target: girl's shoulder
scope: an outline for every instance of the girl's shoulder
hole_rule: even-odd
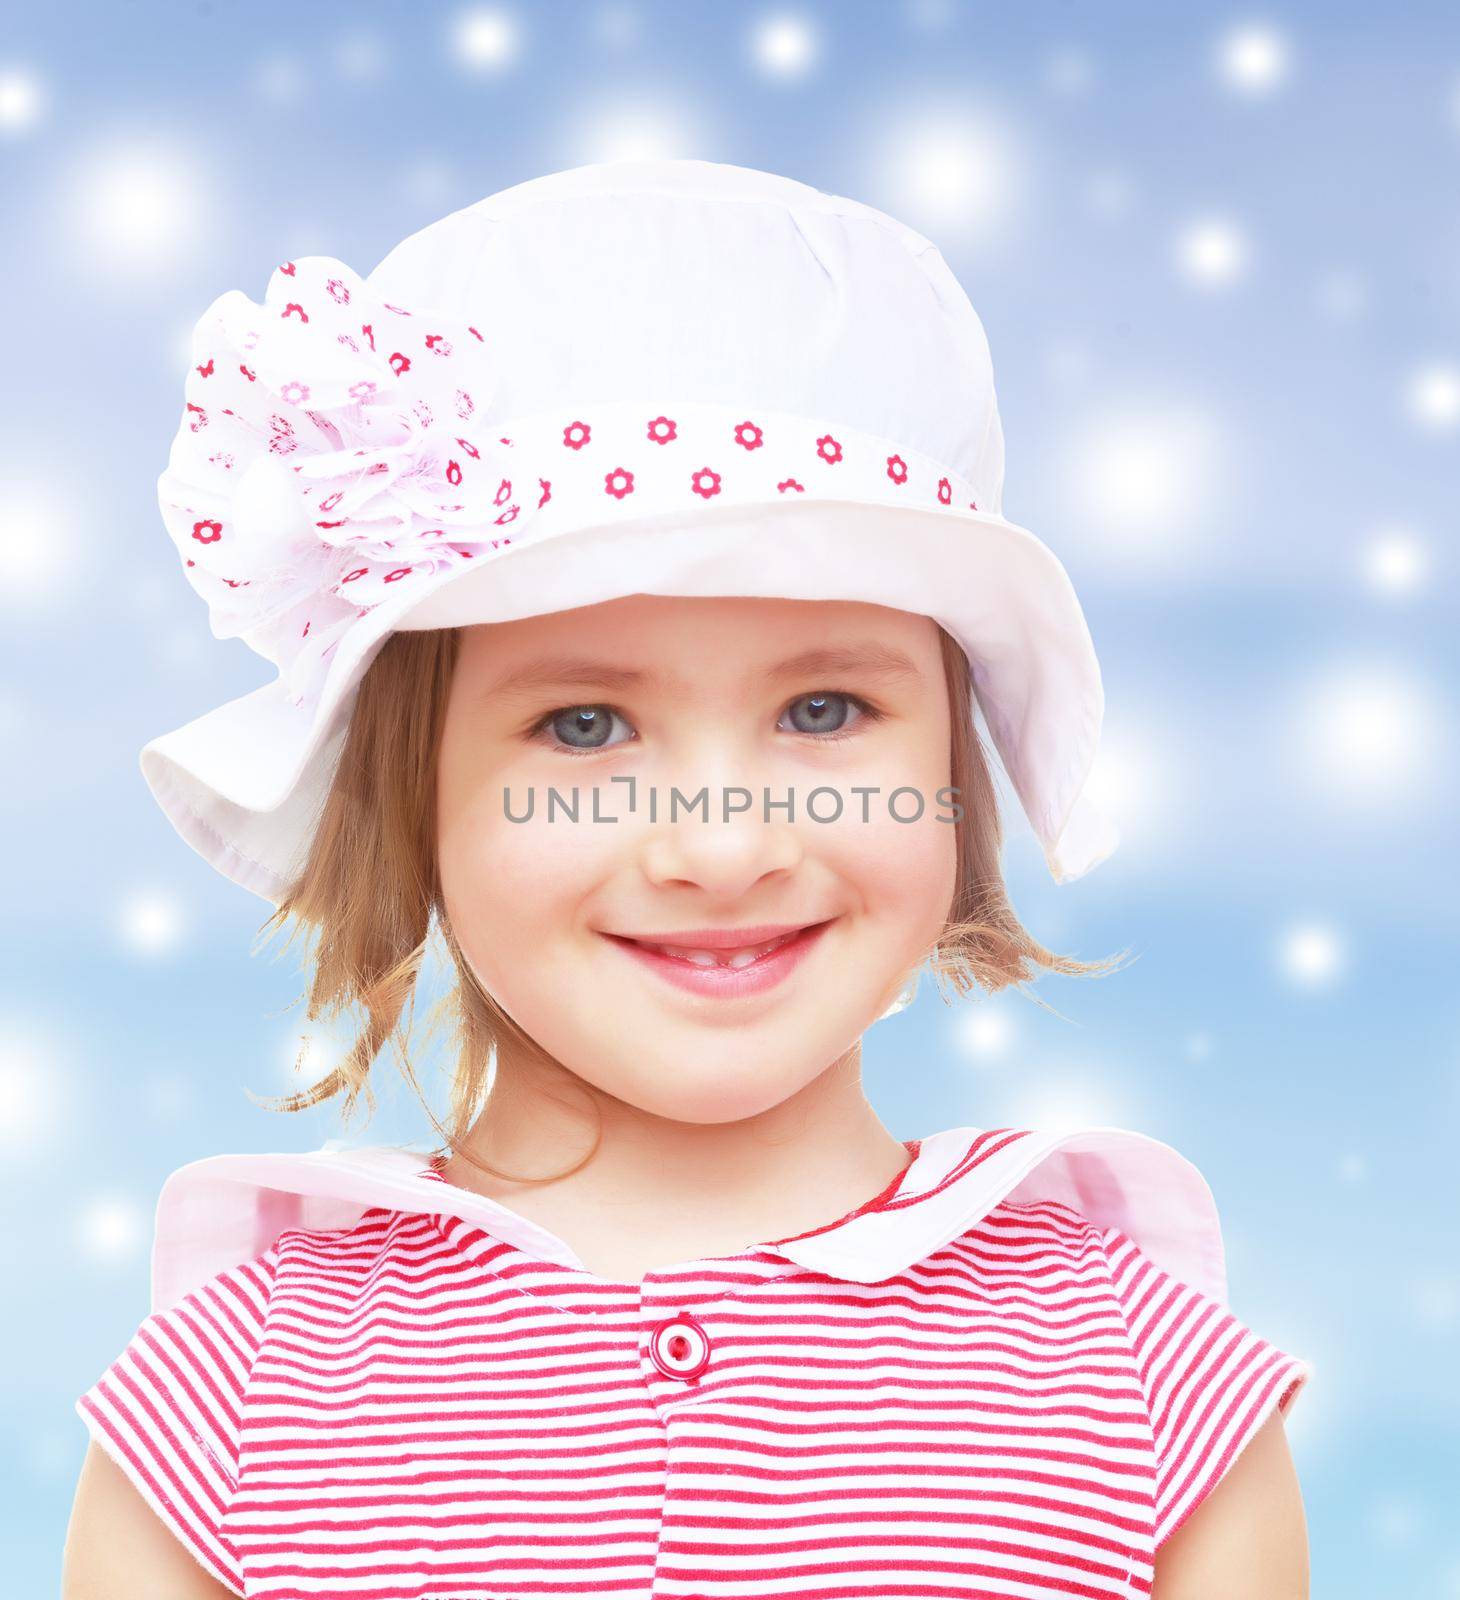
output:
[[[432,1209],[432,1190],[424,1188],[421,1176],[432,1166],[433,1153],[398,1144],[351,1148],[333,1140],[313,1152],[223,1153],[189,1162],[167,1176],[156,1209],[151,1265],[151,1307],[154,1312],[165,1309],[234,1266],[269,1259],[275,1271],[286,1262],[295,1271],[322,1252],[359,1256],[391,1242],[390,1218],[396,1211],[423,1212]]]
[[[1144,1245],[1125,1227],[1110,1221],[1096,1196],[1089,1216],[1079,1203],[1062,1199],[1003,1200],[986,1213],[966,1238],[965,1249],[984,1268],[990,1293],[997,1293],[1012,1336],[1024,1325],[1059,1326],[1109,1378],[1126,1378],[1140,1398],[1150,1443],[1154,1544],[1158,1549],[1208,1497],[1274,1411],[1286,1419],[1315,1371],[1312,1362],[1259,1331],[1234,1312],[1220,1283],[1195,1283],[1156,1259],[1172,1253],[1158,1242]]]
[[[116,1357],[73,1404],[91,1437],[125,1472],[144,1499],[211,1576],[235,1593],[243,1594],[243,1574],[223,1524],[238,1487],[241,1449],[254,1373],[279,1304],[349,1292],[350,1281],[369,1282],[394,1251],[409,1249],[410,1220],[431,1209],[431,1191],[416,1188],[431,1157],[404,1146],[349,1150],[331,1144],[311,1153],[219,1154],[178,1167],[163,1183],[154,1229],[150,1310]]]

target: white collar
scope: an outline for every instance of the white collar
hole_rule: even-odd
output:
[[[1053,1201],[1072,1207],[1100,1227],[1119,1227],[1160,1267],[1225,1304],[1226,1278],[1219,1218],[1212,1194],[1198,1169],[1171,1146],[1137,1132],[1104,1126],[1064,1132],[960,1126],[926,1137],[892,1200],[809,1235],[760,1247],[815,1272],[859,1283],[881,1282],[923,1259],[972,1227],[999,1202]],[[342,1147],[334,1142],[305,1153],[220,1154],[185,1164],[167,1178],[158,1201],[152,1259],[152,1311],[162,1310],[221,1271],[264,1252],[284,1230],[348,1228],[372,1207],[458,1216],[538,1258],[580,1269],[583,1265],[565,1241],[496,1200],[419,1176],[430,1156],[409,1146]]]

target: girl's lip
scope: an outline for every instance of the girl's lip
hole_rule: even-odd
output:
[[[641,943],[679,948],[730,950],[755,946],[799,931],[815,924],[765,924],[739,929],[707,928],[657,934],[626,935],[618,934],[613,935]]]
[[[628,955],[668,981],[693,994],[721,998],[738,998],[767,991],[783,981],[801,962],[836,918],[804,928],[773,950],[742,967],[701,966],[683,958],[666,956],[619,935],[604,934],[609,941]]]

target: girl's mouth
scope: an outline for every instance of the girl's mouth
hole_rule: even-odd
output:
[[[658,944],[614,934],[603,935],[632,958],[672,983],[692,993],[732,999],[766,991],[785,979],[806,956],[835,917],[761,942],[737,948],[705,949]]]

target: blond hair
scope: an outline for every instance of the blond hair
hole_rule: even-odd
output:
[[[341,1095],[346,1124],[362,1094],[373,1113],[371,1067],[387,1044],[445,1144],[478,1167],[521,1183],[553,1180],[500,1173],[461,1146],[487,1104],[501,1067],[517,1059],[547,1060],[541,1050],[483,989],[457,942],[441,895],[436,838],[436,760],[461,634],[453,629],[398,631],[387,638],[362,678],[338,762],[303,869],[260,930],[265,935],[294,920],[287,944],[305,927],[317,934],[309,959],[308,1020],[329,1021],[351,1007],[364,1012],[353,1042],[341,1060],[309,1089],[256,1102],[276,1111],[300,1111]],[[1074,976],[1104,976],[1117,968],[1126,953],[1089,962],[1050,952],[1023,929],[1010,902],[1001,872],[1002,825],[994,786],[974,720],[968,660],[956,641],[940,627],[941,652],[951,715],[951,779],[964,813],[955,825],[957,862],[954,896],[942,931],[919,965],[960,994],[976,988],[991,993],[1012,985],[1043,1006],[1024,986],[1042,970]],[[456,983],[434,1008],[432,1026],[447,1025],[455,1051],[449,1123],[441,1126],[414,1075],[410,1045],[418,980],[433,933],[439,933]],[[566,1071],[564,1077],[593,1095],[592,1087]]]

